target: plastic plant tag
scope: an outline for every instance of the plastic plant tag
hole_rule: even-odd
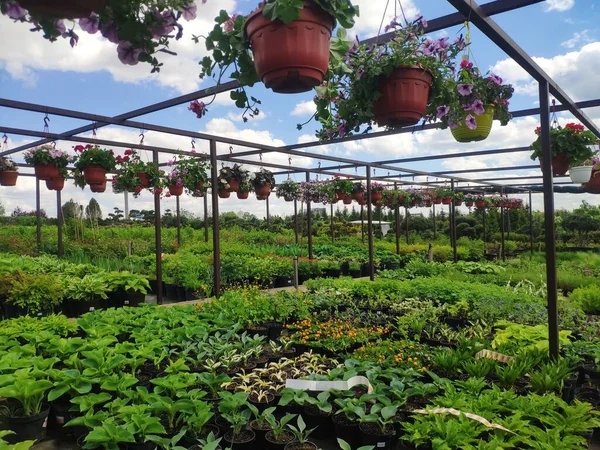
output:
[[[95,307],[91,306],[93,307],[89,307],[89,312],[91,312],[95,311]]]
[[[368,393],[372,393],[373,389],[368,379],[363,376],[356,376],[344,381],[324,381],[308,380],[286,379],[286,388],[301,390],[318,391],[328,391],[333,389],[338,390],[349,390],[353,387],[359,385],[366,385],[368,389]]]
[[[486,349],[479,351],[475,356],[475,360],[477,360],[481,358],[487,358],[502,362],[505,363],[510,362],[515,359],[514,358],[503,354]]]
[[[129,300],[125,300],[124,303],[124,305],[129,305],[130,304]]]
[[[421,414],[451,414],[457,416],[463,415],[468,418],[477,421],[481,423],[485,426],[489,428],[499,429],[510,433],[517,434],[500,425],[492,423],[483,417],[470,413],[465,413],[461,411],[451,408],[432,408],[434,409],[423,410],[425,409],[415,410],[413,412]]]

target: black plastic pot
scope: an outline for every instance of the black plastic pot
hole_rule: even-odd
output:
[[[361,433],[358,424],[349,424],[345,423],[342,416],[338,414],[333,416],[332,419],[335,437],[343,439],[348,442],[351,448],[357,448],[361,446]]]
[[[250,427],[255,434],[255,448],[266,448],[267,442],[265,437],[266,433],[270,431],[270,428],[264,429],[259,428],[255,419],[250,423]]]
[[[177,288],[175,285],[166,283],[164,286],[164,291],[165,295],[169,300],[173,301],[177,301]]]
[[[267,394],[267,402],[255,402],[250,399],[249,398],[249,402],[257,408],[259,412],[263,412],[266,409],[270,407],[275,405],[275,396],[272,394]]]
[[[135,307],[139,306],[141,304],[145,303],[145,294],[137,292],[134,292],[130,293],[126,293],[126,294],[121,305],[119,306],[124,306]]]
[[[4,305],[4,315],[6,319],[16,318],[18,317],[27,315],[27,309],[6,302],[2,305]]]
[[[231,426],[229,422],[218,415],[215,420],[215,425],[218,427],[219,431],[219,435],[223,436],[231,430]]]
[[[118,291],[113,291],[107,294],[108,297],[106,301],[106,306],[109,308],[117,308],[122,306],[127,296],[126,292],[120,290],[116,290]]]
[[[89,312],[92,312],[96,310],[106,308],[107,304],[106,301],[100,300],[96,301],[92,300],[86,301],[81,301],[68,299],[63,302],[63,311],[67,317],[78,317]]]
[[[324,270],[323,275],[328,278],[339,278],[340,276],[341,270],[339,269],[326,269],[328,270]]]
[[[3,438],[10,443],[14,443],[29,440],[37,440],[45,438],[47,427],[47,422],[50,411],[50,405],[46,404],[42,406],[42,410],[38,415],[23,417],[4,417],[6,428],[16,433]]]
[[[284,432],[289,438],[290,439],[285,442],[279,443],[275,441],[274,440],[272,432],[271,431],[266,433],[265,437],[266,443],[266,448],[274,450],[283,450],[285,447],[287,445],[295,440],[294,436],[290,433],[286,432]]]
[[[61,437],[61,439],[74,439],[80,435],[86,430],[78,429],[81,427],[64,427],[64,425],[79,414],[68,411],[73,405],[64,401],[60,403],[56,402],[51,403],[50,412],[48,419],[48,424],[47,428],[49,433],[52,435],[57,435]]]
[[[242,439],[236,438],[239,440],[233,440],[233,432],[229,432],[224,435],[223,440],[230,445],[227,446],[240,450],[253,450],[256,436],[252,430],[242,430],[243,435],[244,435]]]
[[[328,439],[331,435],[332,420],[330,415],[321,414],[318,408],[311,405],[306,407],[305,406],[303,417],[304,418],[308,429],[316,428],[310,435],[316,439]]]
[[[127,450],[154,450],[158,447],[155,443],[150,441],[151,442],[147,442],[140,444],[137,443],[133,444],[126,444],[126,446]]]
[[[373,425],[376,427],[380,426],[376,424],[370,424],[362,423],[359,427],[361,433],[361,437],[362,445],[371,445],[378,449],[392,449],[392,444],[395,437],[395,432],[392,427],[387,434],[381,435],[376,434],[372,434],[369,429],[366,425]]]
[[[306,442],[302,444],[298,442],[293,442],[288,444],[287,444],[284,449],[285,450],[296,450],[300,449],[303,450],[307,450],[308,448],[316,450],[318,450],[318,446],[315,444],[311,442]]]
[[[283,324],[280,322],[270,321],[265,323],[265,326],[269,327],[268,328],[268,336],[269,340],[276,341],[280,336],[283,328]]]
[[[348,271],[348,275],[352,277],[353,278],[358,278],[362,276],[362,273],[360,269],[353,269]]]
[[[186,290],[184,287],[178,286],[177,287],[177,301],[180,302],[186,301]]]
[[[200,290],[198,290],[198,291],[186,288],[185,291],[185,300],[188,301],[205,298],[205,294]]]
[[[209,424],[203,425],[202,434],[202,438],[206,437],[212,432],[215,438],[219,437],[220,433],[220,429],[215,425]],[[198,445],[198,441],[196,438],[189,436],[186,434],[180,439],[180,444],[186,447],[186,448],[190,448],[195,445]]]
[[[283,277],[280,276],[276,277],[273,283],[273,284],[275,288],[288,287],[293,285],[293,282],[291,277]]]

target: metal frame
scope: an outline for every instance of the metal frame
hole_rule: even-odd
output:
[[[397,166],[399,164],[459,157],[514,153],[528,151],[527,147],[488,150],[368,162],[308,152],[308,148],[412,132],[436,129],[438,124],[426,124],[394,130],[351,136],[327,142],[311,142],[278,147],[131,120],[136,118],[202,98],[238,88],[239,84],[235,81],[215,86],[112,117],[0,98],[0,106],[39,113],[56,115],[90,121],[90,124],[60,133],[48,133],[0,126],[0,132],[42,138],[34,142],[0,153],[7,155],[56,140],[63,140],[139,149],[152,152],[153,161],[158,164],[160,154],[182,153],[210,159],[213,185],[217,184],[217,161],[252,164],[282,170],[274,175],[305,173],[308,182],[311,174],[335,175],[345,169],[363,167],[366,171],[365,176],[347,175],[358,180],[367,180],[367,213],[369,248],[369,275],[374,278],[373,251],[373,231],[370,180],[383,180],[395,186],[404,185],[429,186],[449,182],[453,189],[464,191],[519,193],[529,195],[531,228],[531,191],[544,191],[545,213],[550,351],[553,356],[558,357],[558,341],[555,240],[554,231],[554,202],[553,195],[554,191],[583,192],[573,187],[563,188],[556,186],[571,183],[554,183],[550,170],[542,174],[543,185],[521,184],[517,181],[539,179],[541,176],[515,176],[491,179],[473,179],[456,176],[460,174],[535,169],[535,165],[464,170],[429,172]],[[551,167],[549,115],[550,111],[548,97],[551,92],[561,103],[554,111],[569,111],[600,138],[600,130],[581,109],[600,106],[600,99],[575,103],[489,16],[539,3],[543,0],[496,0],[480,6],[472,0],[447,0],[457,9],[456,13],[431,20],[424,31],[431,32],[462,24],[467,18],[497,45],[519,64],[540,84],[540,107],[512,112],[515,118],[539,114],[541,118],[543,159],[544,167]],[[115,125],[209,141],[209,154],[181,152],[176,149],[113,141],[77,136],[110,125]],[[262,153],[278,153],[337,164],[326,167],[297,167],[258,161],[248,158]],[[219,201],[217,191],[212,190],[212,220],[215,296],[220,294]],[[155,194],[155,212],[158,298],[162,302],[161,279],[160,197]],[[252,149],[247,151],[218,155],[217,142]],[[312,243],[311,206],[309,202],[306,206],[309,258],[313,258]],[[40,193],[38,180],[36,184],[37,230],[37,243],[41,241],[40,228]],[[396,207],[396,250],[400,252],[399,233],[399,211]],[[208,241],[207,195],[204,199],[205,241]],[[392,34],[385,34],[377,39],[373,38],[363,42],[383,43],[391,38]],[[456,226],[451,226],[451,240],[456,261]],[[60,238],[61,234],[60,191],[57,196]],[[294,206],[296,239],[298,243],[297,205],[295,201]],[[436,181],[414,181],[415,176],[434,177]],[[451,223],[455,225],[455,204],[450,206]],[[376,169],[387,172],[387,176],[375,176]],[[408,242],[408,210],[406,210],[406,237]],[[62,239],[59,238],[59,253],[62,253]],[[498,183],[502,181],[516,181],[510,184]],[[182,239],[178,228],[178,243]]]

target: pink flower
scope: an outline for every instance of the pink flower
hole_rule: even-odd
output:
[[[238,16],[238,14],[234,14],[224,23],[223,27],[225,32],[231,32],[235,30],[235,22]]]

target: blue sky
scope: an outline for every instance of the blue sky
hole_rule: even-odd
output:
[[[197,61],[203,54],[203,46],[191,44],[190,36],[206,30],[218,9],[224,7],[233,12],[248,13],[256,2],[247,0],[208,0],[207,4],[198,6],[198,20],[184,26],[184,36],[176,49],[180,56],[161,56],[166,68],[157,76],[150,76],[149,69],[141,64],[134,67],[124,66],[118,61],[114,45],[82,32],[78,48],[71,50],[66,42],[48,43],[39,34],[29,33],[27,25],[14,23],[0,16],[0,97],[66,108],[111,116],[212,85],[211,79],[199,83]],[[560,83],[577,100],[599,98],[600,91],[595,80],[600,68],[600,5],[595,0],[551,0],[493,18]],[[244,124],[239,119],[239,112],[222,96],[210,108],[206,117],[198,121],[185,105],[150,115],[138,120],[186,129],[211,132],[241,139],[277,145],[313,141],[314,123],[299,132],[295,125],[310,116],[308,105],[314,94],[276,95],[256,85],[251,92],[262,100],[263,117]],[[313,148],[312,151],[367,160],[398,158],[445,152],[450,153],[527,145],[534,139],[533,131],[538,118],[514,120],[507,128],[496,123],[489,139],[483,143],[462,145],[454,143],[447,130],[369,140],[359,143]],[[510,109],[528,108],[537,104],[537,88],[523,72],[473,26],[471,50],[479,67],[484,70],[492,68],[504,78],[514,83],[517,90]],[[504,158],[494,157],[483,160],[468,157],[427,164],[406,164],[411,168],[429,171],[470,167],[480,168],[532,163],[526,154],[518,154],[508,162]],[[386,2],[358,0],[362,12],[356,28],[360,39],[376,34]],[[428,19],[454,12],[452,6],[444,0],[413,0],[402,2],[408,14],[421,14]],[[0,110],[0,124],[7,126],[42,130],[42,115],[4,109]],[[17,205],[33,206],[32,182],[21,177],[19,189],[10,192],[0,187],[0,199],[10,212]],[[148,133],[145,143],[189,150],[189,140]],[[112,127],[98,131],[99,138],[136,141],[139,130],[127,130]],[[229,199],[221,205],[224,210],[247,210],[261,216],[265,206],[255,201],[244,203]],[[79,126],[86,122],[51,116],[50,131],[58,132]],[[582,199],[598,204],[597,196],[576,196],[558,195],[557,205],[570,208]],[[62,196],[86,203],[91,193],[68,186]],[[107,192],[97,197],[105,211],[123,200]],[[28,140],[21,136],[10,136],[9,146],[15,146]],[[150,207],[150,196],[143,195],[135,208]],[[188,199],[181,199],[184,206],[198,214],[197,206]],[[264,157],[280,163],[287,163],[287,156]],[[273,202],[277,210],[287,213],[286,205]],[[600,111],[590,110],[589,115],[595,119],[600,118]],[[453,38],[460,27],[445,30]],[[309,161],[296,158],[293,164],[304,165]],[[541,196],[537,196],[533,206],[541,208]],[[533,170],[514,174],[540,174]],[[43,198],[50,202],[52,197],[45,193]],[[71,143],[58,146],[67,150]]]

